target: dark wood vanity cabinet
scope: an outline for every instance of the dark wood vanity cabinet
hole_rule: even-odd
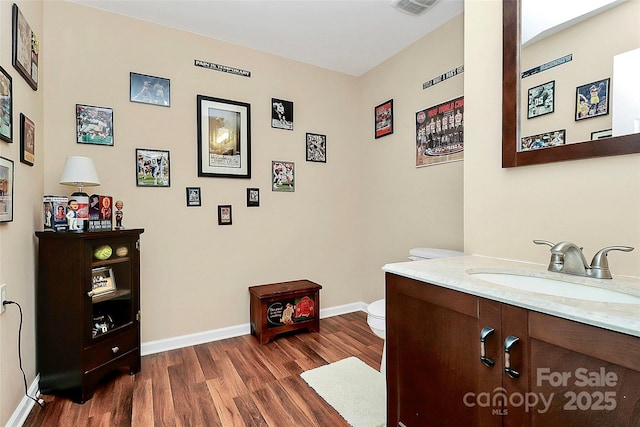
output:
[[[516,307],[392,274],[386,272],[387,290],[387,397],[389,426],[505,426],[512,427],[535,426],[640,426],[640,339],[630,336]],[[511,344],[506,352],[505,341]]]
[[[142,229],[82,233],[66,232],[35,232],[39,240],[38,251],[38,270],[36,292],[36,332],[37,368],[40,376],[39,385],[43,394],[63,393],[81,403],[91,398],[96,384],[112,371],[126,368],[131,375],[140,371],[140,293],[139,240]]]

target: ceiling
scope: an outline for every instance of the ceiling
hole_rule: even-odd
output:
[[[332,70],[355,76],[360,76],[462,12],[464,0],[440,0],[430,9],[418,16],[406,14],[392,7],[389,0],[68,0],[73,2],[206,36]],[[215,57],[201,58],[215,62]]]

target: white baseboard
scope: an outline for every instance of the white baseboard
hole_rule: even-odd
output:
[[[21,427],[26,420],[31,410],[35,404],[35,401],[31,399],[24,395],[21,401],[9,420],[4,427]],[[38,386],[39,382],[39,376],[38,374],[31,384],[28,389],[28,395],[33,397],[37,399],[38,398],[37,394],[39,390]]]

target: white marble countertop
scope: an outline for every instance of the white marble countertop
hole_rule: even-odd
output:
[[[382,267],[383,271],[504,303],[623,333],[640,337],[640,304],[617,303],[581,300],[578,290],[575,297],[561,297],[539,293],[534,291],[525,291],[499,285],[476,278],[471,273],[483,272],[492,273],[508,273],[529,276],[550,278],[567,282],[568,287],[573,283],[609,289],[635,296],[640,297],[640,279],[634,277],[616,276],[612,279],[599,279],[548,272],[545,265],[472,255],[450,258],[415,261],[387,264]]]

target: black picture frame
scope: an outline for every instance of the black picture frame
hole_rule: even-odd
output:
[[[80,144],[87,144],[109,146],[114,146],[113,114],[113,109],[108,107],[102,107],[80,104],[76,104],[76,142]]]
[[[247,188],[246,193],[247,191],[247,207],[259,207],[260,205],[260,201],[259,188]]]
[[[528,101],[527,118],[530,119],[553,113],[555,106],[555,80],[553,80],[528,89]]]
[[[609,113],[610,83],[610,77],[579,86],[576,89],[575,121],[583,120],[610,114]]]
[[[32,89],[37,91],[38,87],[38,69],[39,41],[28,22],[16,4],[14,3],[12,9],[12,20],[13,24],[12,33],[12,65],[26,81]]]
[[[5,69],[0,66],[0,139],[11,144],[13,141],[13,94],[12,77],[7,73]]]
[[[0,156],[0,222],[9,222],[13,221],[13,209],[14,201],[13,197],[14,191],[14,164],[12,160]]]
[[[170,187],[170,154],[169,150],[151,149],[136,148],[136,186],[141,187]]]
[[[374,109],[374,127],[375,139],[377,139],[394,133],[393,103],[393,99],[390,100],[378,105]]]
[[[598,131],[595,131],[591,133],[591,140],[596,140],[613,137],[612,136],[612,130],[611,128],[609,129],[602,130]]]
[[[272,161],[272,191],[279,192],[295,192],[295,163],[288,161]]]
[[[232,225],[232,205],[218,205],[218,225]]]
[[[274,98],[272,98],[271,103],[272,116],[271,121],[271,127],[274,128],[293,131],[294,127],[294,119],[293,121],[294,106],[293,102]]]
[[[186,187],[186,207],[196,207],[201,206],[201,187]]]
[[[251,129],[250,104],[242,102],[211,97],[197,94],[197,135],[198,177],[251,178]]]
[[[130,102],[140,103],[165,107],[170,107],[171,102],[170,95],[170,79],[143,74],[130,72]]]
[[[22,113],[20,113],[20,161],[25,164],[32,166],[34,165],[35,157],[35,136],[36,130],[35,123]]]
[[[327,139],[326,135],[319,134],[313,133],[306,133],[306,161],[315,162],[326,163],[327,159]]]

